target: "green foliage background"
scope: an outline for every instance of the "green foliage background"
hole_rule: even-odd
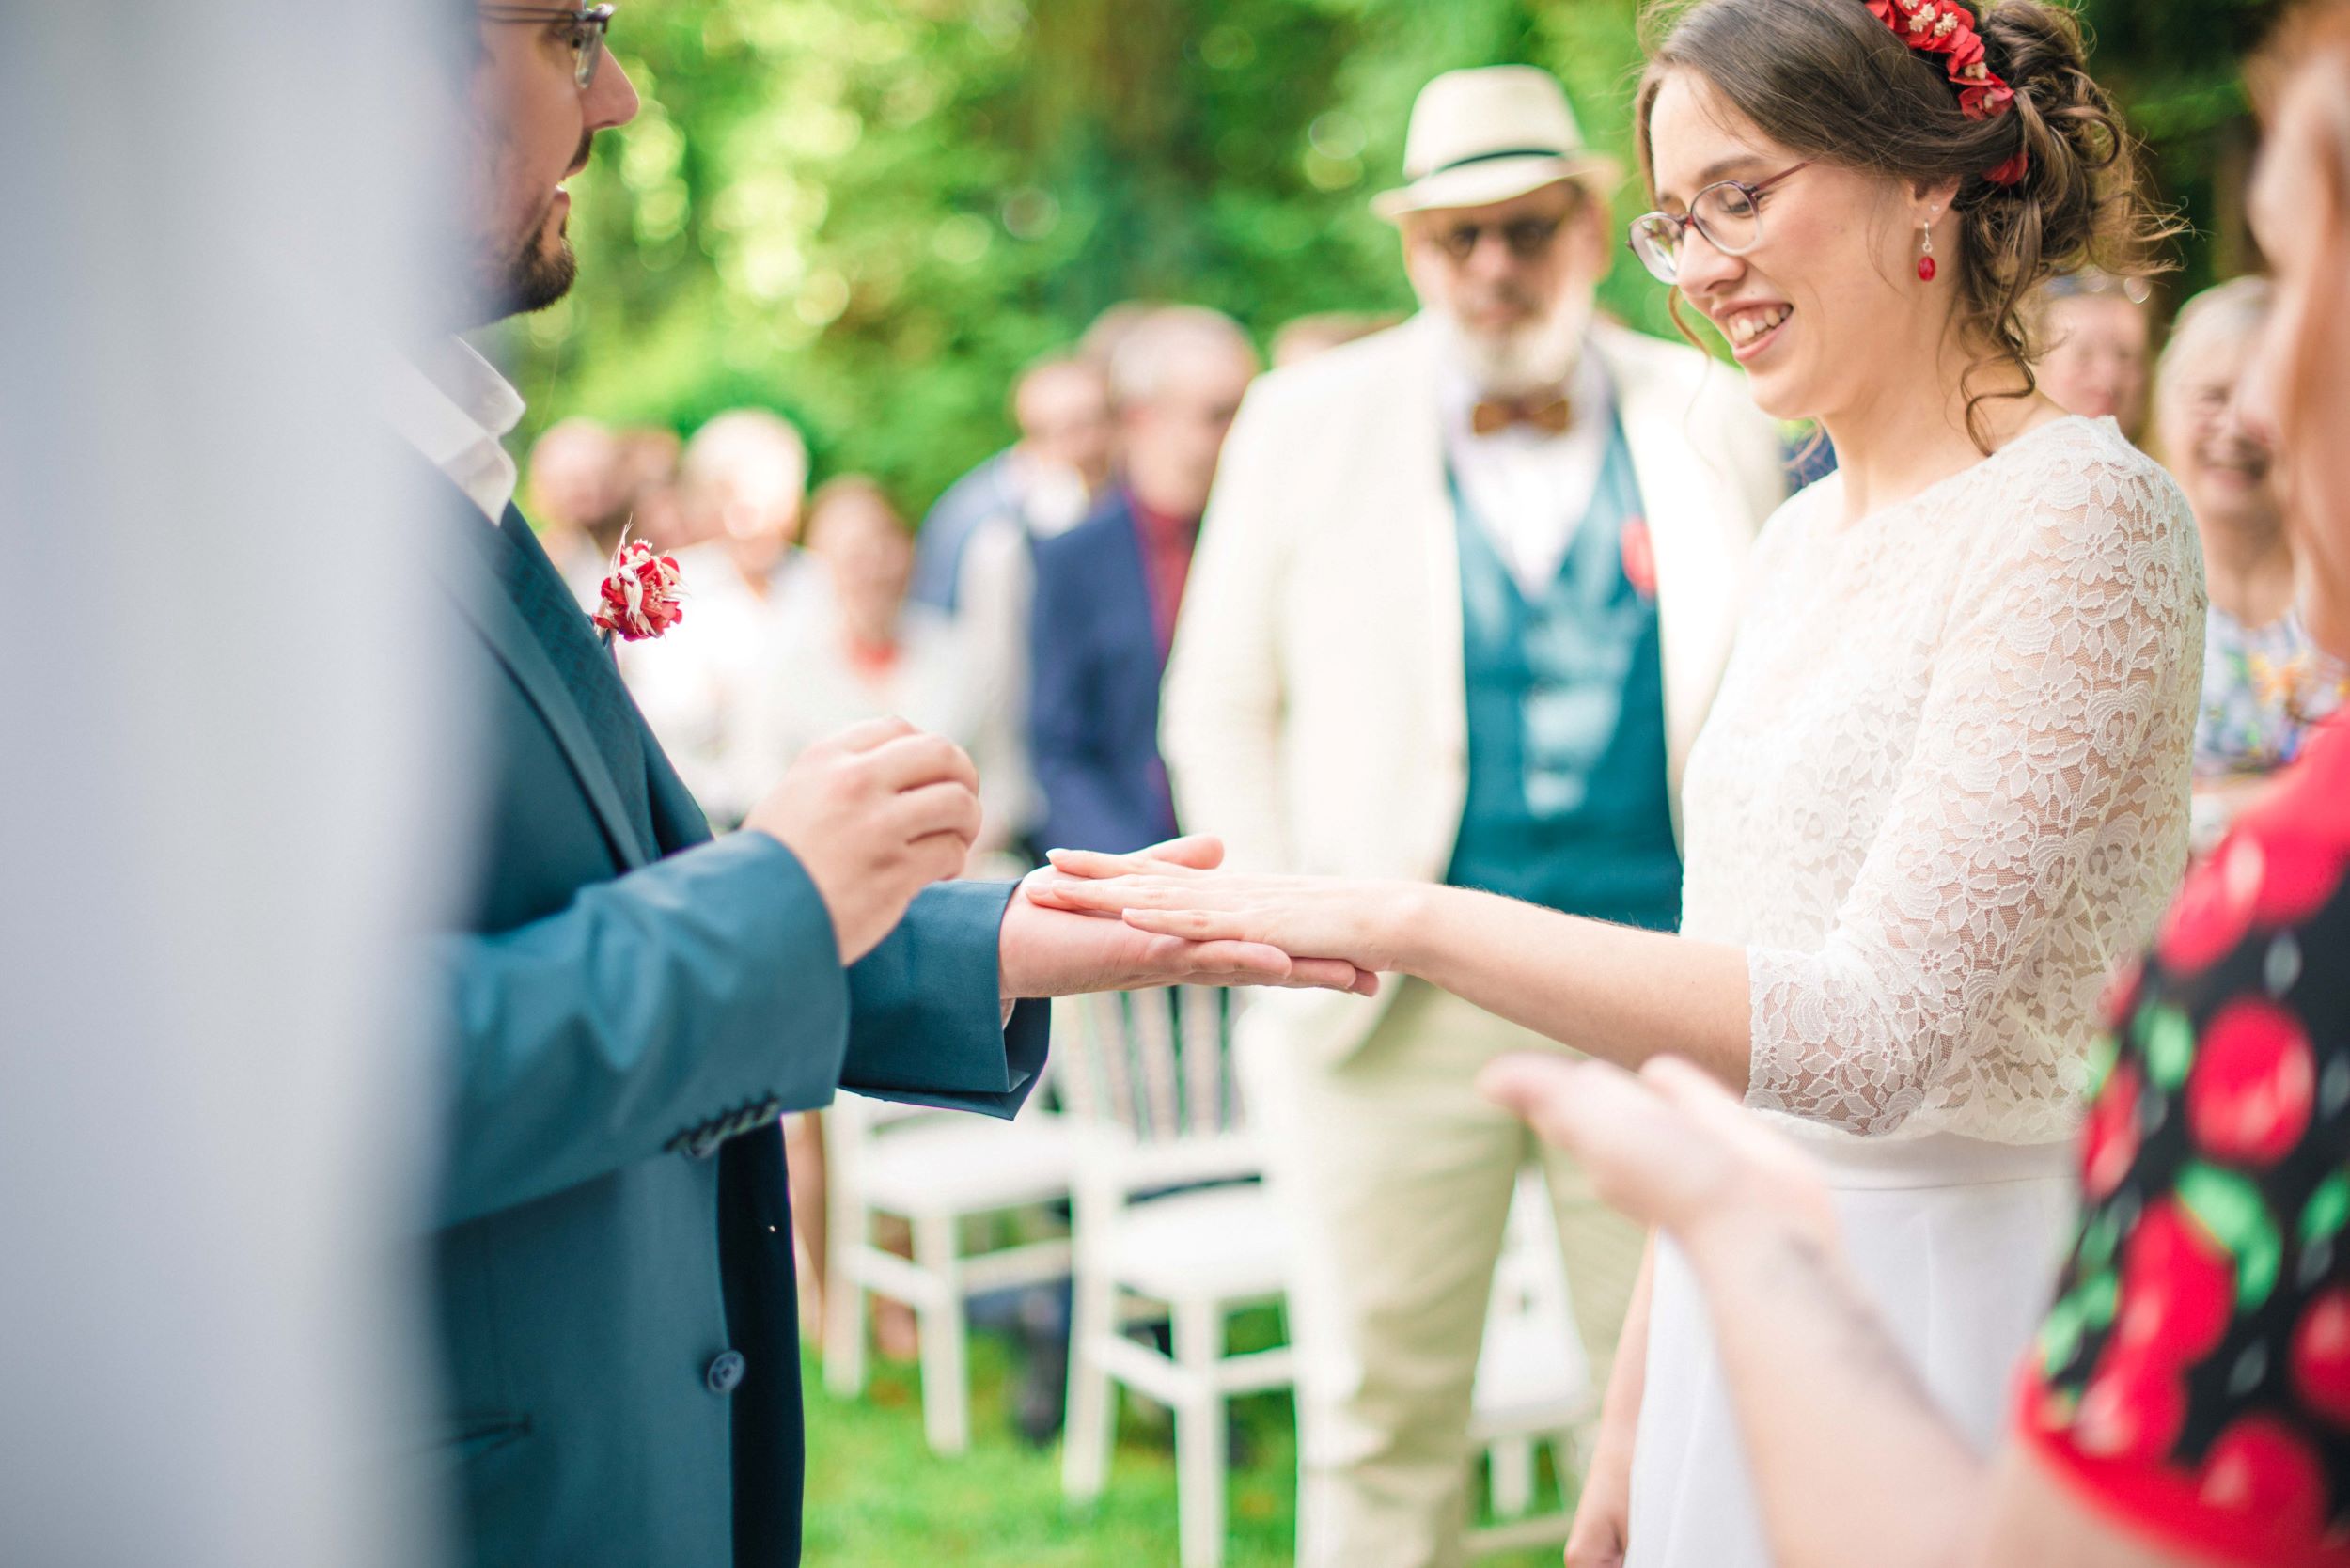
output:
[[[808,431],[822,469],[873,471],[916,509],[1009,436],[1004,390],[1023,362],[1070,342],[1101,307],[1126,297],[1198,300],[1227,309],[1261,334],[1310,310],[1407,308],[1392,232],[1367,213],[1368,196],[1396,180],[1409,102],[1429,76],[1455,66],[1526,61],[1554,69],[1567,84],[1592,140],[1629,157],[1626,102],[1640,54],[1637,0],[636,0],[624,8],[611,41],[646,99],[641,118],[607,137],[573,191],[581,284],[555,309],[503,329],[501,348],[532,405],[531,431],[573,412],[689,430],[720,408],[747,403],[777,408]],[[2236,63],[2276,8],[2272,0],[2087,0],[2097,74],[2119,92],[2152,148],[2157,186],[2197,226],[2170,295],[2248,264],[2236,199],[2251,147]],[[1606,306],[1636,323],[1664,330],[1663,295],[1625,255],[1604,290]]]

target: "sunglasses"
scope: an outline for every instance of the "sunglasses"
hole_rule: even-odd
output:
[[[1427,240],[1456,264],[1468,262],[1489,233],[1498,239],[1512,258],[1521,262],[1538,260],[1549,252],[1567,218],[1566,213],[1555,216],[1531,215],[1493,222],[1462,222],[1425,230]]]
[[[479,18],[488,23],[521,24],[568,24],[568,41],[573,55],[573,74],[576,85],[583,92],[591,86],[605,50],[605,40],[616,8],[611,3],[575,8],[490,4],[478,7]]]

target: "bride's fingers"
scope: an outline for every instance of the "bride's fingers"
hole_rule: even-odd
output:
[[[1126,875],[1098,880],[1057,875],[1042,879],[1040,886],[1058,907],[1108,913],[1141,908],[1163,910],[1196,907],[1203,902],[1201,887],[1179,884],[1160,875]]]
[[[1123,907],[1123,917],[1128,925],[1142,931],[1200,942],[1224,940],[1244,941],[1250,939],[1241,917],[1235,914],[1190,909],[1139,906],[1130,903]]]
[[[1174,839],[1131,855],[1057,848],[1046,851],[1046,858],[1055,870],[1072,877],[1095,880],[1141,875],[1176,875],[1214,869],[1222,860],[1221,840],[1206,836]]]
[[[1186,835],[1150,846],[1134,857],[1155,868],[1175,867],[1192,870],[1214,870],[1221,865],[1226,851],[1221,839],[1212,835]]]

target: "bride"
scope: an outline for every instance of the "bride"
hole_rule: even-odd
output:
[[[1027,896],[1181,937],[1239,937],[1421,978],[1584,1052],[1631,1066],[1666,1052],[1691,1058],[1807,1140],[1829,1177],[1856,1265],[1926,1385],[1984,1441],[1998,1430],[2001,1382],[2036,1318],[2070,1209],[2065,1150],[2102,975],[2146,939],[2184,865],[2203,593],[2194,528],[2177,488],[2108,421],[2068,417],[2032,387],[2024,297],[2060,270],[2126,259],[2165,227],[2135,196],[2126,143],[2066,12],[2012,0],[1977,18],[1952,0],[1701,0],[1653,55],[1635,103],[1640,159],[1659,209],[1632,224],[1632,248],[1729,341],[1764,411],[1823,423],[1842,467],[1784,505],[1757,543],[1751,592],[1721,692],[1686,770],[1684,929],[1676,936],[1607,926],[1462,888],[1195,871],[1146,858],[1057,853]],[[1569,1563],[1731,1568],[1766,1560],[1700,1299],[1670,1247],[1653,1247],[1611,1383]]]

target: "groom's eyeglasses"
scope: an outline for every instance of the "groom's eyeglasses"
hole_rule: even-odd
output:
[[[583,92],[591,86],[604,50],[604,41],[617,8],[610,3],[578,8],[490,4],[478,7],[479,18],[489,23],[568,26],[568,40],[573,55],[573,74],[576,85]]]

